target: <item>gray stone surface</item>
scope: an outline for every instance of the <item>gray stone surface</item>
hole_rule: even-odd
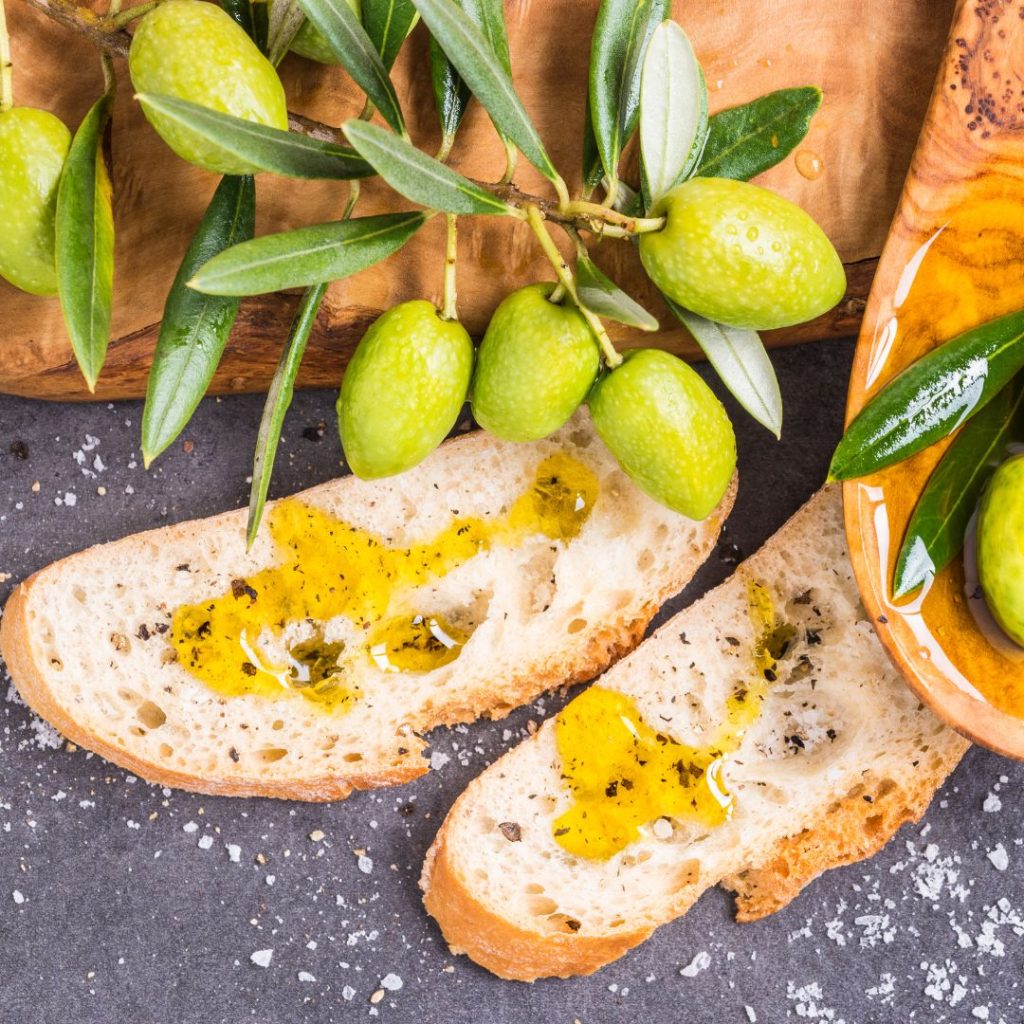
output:
[[[865,1022],[1023,1020],[1024,913],[1021,768],[984,751],[972,750],[920,825],[909,827],[874,861],[838,870],[815,882],[790,908],[759,924],[736,926],[729,898],[717,890],[632,954],[590,978],[523,985],[501,982],[448,951],[420,905],[416,882],[423,855],[448,807],[465,783],[560,704],[554,697],[500,721],[431,736],[444,767],[406,788],[361,794],[333,806],[214,799],[154,788],[82,750],[71,752],[30,714],[4,679],[0,686],[0,1021],[4,1024],[207,1024],[323,1022],[371,1019],[453,1023],[467,1021],[571,1023],[812,1021]],[[242,504],[261,401],[252,397],[205,401],[185,438],[147,475],[138,456],[139,403],[64,407],[0,397],[0,599],[31,570],[97,541]],[[737,411],[742,485],[726,541],[749,553],[793,512],[821,480],[839,429],[851,346],[842,342],[776,354],[787,410],[785,437],[779,445]],[[287,424],[275,491],[286,494],[339,472],[330,394],[298,395]],[[722,548],[676,605],[687,602],[731,571]]]

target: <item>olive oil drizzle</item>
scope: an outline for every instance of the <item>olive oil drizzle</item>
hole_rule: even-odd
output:
[[[291,498],[274,505],[268,527],[279,556],[278,563],[244,580],[234,580],[229,593],[175,609],[169,636],[182,667],[217,693],[227,696],[254,695],[273,698],[295,694],[328,710],[336,710],[359,698],[359,677],[375,667],[394,672],[427,672],[456,660],[471,632],[428,609],[408,610],[413,590],[452,571],[479,553],[498,546],[512,546],[539,535],[569,544],[583,527],[598,497],[599,483],[590,468],[565,453],[556,453],[541,462],[531,483],[501,517],[457,517],[433,539],[405,547],[390,546],[384,539]],[[263,642],[265,631],[279,636],[288,624],[309,621],[315,626],[314,637],[292,644],[286,663],[278,664],[267,656]],[[323,625],[338,616],[348,619],[366,639],[354,646],[325,641]]]
[[[595,685],[573,700],[556,718],[556,743],[562,766],[562,777],[573,795],[573,804],[552,824],[555,841],[570,854],[594,860],[608,859],[641,837],[645,828],[660,817],[699,824],[710,830],[730,820],[734,802],[721,775],[727,756],[738,748],[745,732],[758,719],[769,685],[776,680],[778,660],[784,657],[796,632],[791,626],[778,623],[771,595],[761,583],[748,582],[749,614],[754,627],[753,671],[727,699],[724,720],[705,746],[692,746],[675,740],[645,722],[634,699],[622,693]]]

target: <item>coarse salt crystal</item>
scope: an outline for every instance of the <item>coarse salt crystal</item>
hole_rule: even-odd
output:
[[[707,969],[711,963],[711,955],[706,951],[699,951],[693,958],[691,962],[680,970],[680,975],[684,977],[695,977],[702,971]]]
[[[999,871],[1005,871],[1009,864],[1009,860],[1007,852],[1002,843],[998,843],[993,849],[988,852],[987,857],[994,867]]]
[[[380,980],[380,984],[383,989],[392,992],[398,991],[402,988],[404,983],[401,977],[393,973],[389,973]]]
[[[250,959],[253,964],[262,968],[268,968],[271,962],[274,950],[270,948],[257,951],[251,954]]]
[[[373,862],[371,858],[365,855],[359,855],[357,862],[358,870],[365,874],[371,874],[373,867]]]

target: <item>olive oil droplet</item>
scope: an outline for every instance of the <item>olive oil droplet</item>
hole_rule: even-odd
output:
[[[824,170],[824,163],[821,157],[815,152],[811,150],[799,150],[795,157],[795,162],[798,173],[808,180],[815,180],[821,176]]]

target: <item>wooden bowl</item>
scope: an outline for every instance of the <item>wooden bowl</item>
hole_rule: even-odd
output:
[[[867,304],[853,368],[847,413],[848,421],[891,378],[931,348],[974,326],[1024,306],[1024,4],[1019,0],[959,0],[949,42],[904,189]],[[886,648],[916,693],[940,716],[973,740],[1009,756],[1024,758],[1024,652],[1002,637],[990,620],[970,568],[972,546],[920,594],[895,602],[891,589],[893,569],[911,512],[947,441],[881,473],[844,484],[845,513],[851,555],[864,603]]]

